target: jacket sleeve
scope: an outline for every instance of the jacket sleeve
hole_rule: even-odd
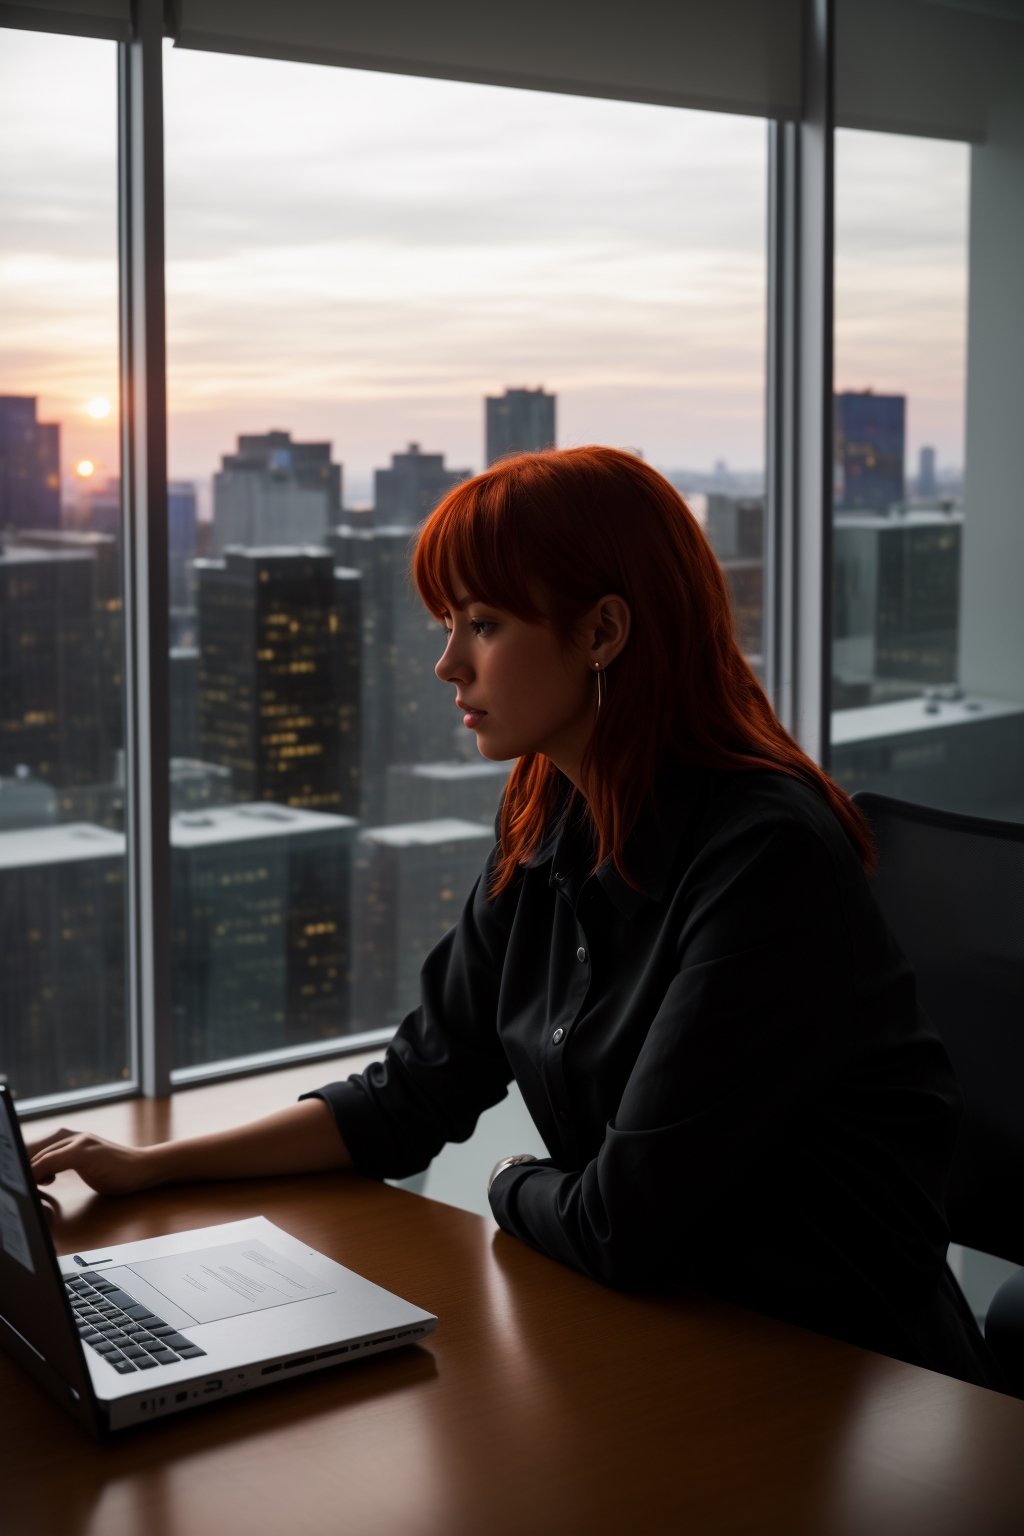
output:
[[[690,894],[681,906],[678,969],[667,985],[597,1154],[580,1171],[562,1171],[550,1160],[514,1167],[494,1181],[491,1208],[500,1226],[547,1254],[609,1284],[625,1287],[649,1285],[679,1270],[679,1257],[726,1221],[730,1195],[781,1135],[791,1136],[851,1051],[856,1034],[849,944],[832,854],[813,833],[797,825],[750,828],[716,857],[710,843],[686,878]]]
[[[498,852],[495,847],[456,924],[435,947],[421,967],[421,1004],[407,1015],[389,1045],[384,1059],[344,1082],[329,1084],[301,1097],[321,1097],[329,1106],[358,1171],[380,1178],[403,1178],[424,1169],[447,1141],[467,1140],[481,1112],[506,1096],[511,1071],[496,1031],[497,1003],[509,927],[515,909],[517,881],[492,900],[487,891]]]

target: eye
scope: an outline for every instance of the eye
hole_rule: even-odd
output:
[[[495,622],[486,620],[470,620],[470,624],[473,631],[477,636],[483,636],[488,634],[496,628]]]

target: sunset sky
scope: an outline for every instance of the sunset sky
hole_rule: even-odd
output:
[[[469,470],[483,464],[483,396],[511,385],[543,385],[557,394],[560,444],[597,440],[636,447],[661,468],[763,464],[767,129],[756,119],[168,50],[166,73],[167,232],[171,475],[206,480],[239,433],[285,427],[301,438],[331,439],[352,501],[368,500],[372,471],[412,440]],[[115,428],[85,414],[95,396],[116,399],[115,88],[113,44],[9,31],[0,54],[0,313],[0,393],[38,395],[41,419],[61,421],[65,475],[85,455],[101,475],[117,473]],[[908,461],[931,442],[943,467],[962,463],[968,151],[963,145],[844,132],[837,142],[837,386],[908,395]]]

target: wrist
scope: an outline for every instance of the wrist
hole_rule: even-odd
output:
[[[500,1160],[493,1168],[488,1179],[486,1189],[489,1196],[495,1182],[507,1169],[518,1166],[535,1162],[536,1158],[530,1154],[514,1154]]]

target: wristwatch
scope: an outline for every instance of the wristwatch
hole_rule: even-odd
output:
[[[515,1154],[502,1159],[493,1167],[487,1182],[487,1194],[489,1195],[495,1179],[508,1168],[516,1165],[532,1163],[536,1161],[535,1156],[528,1154]]]

